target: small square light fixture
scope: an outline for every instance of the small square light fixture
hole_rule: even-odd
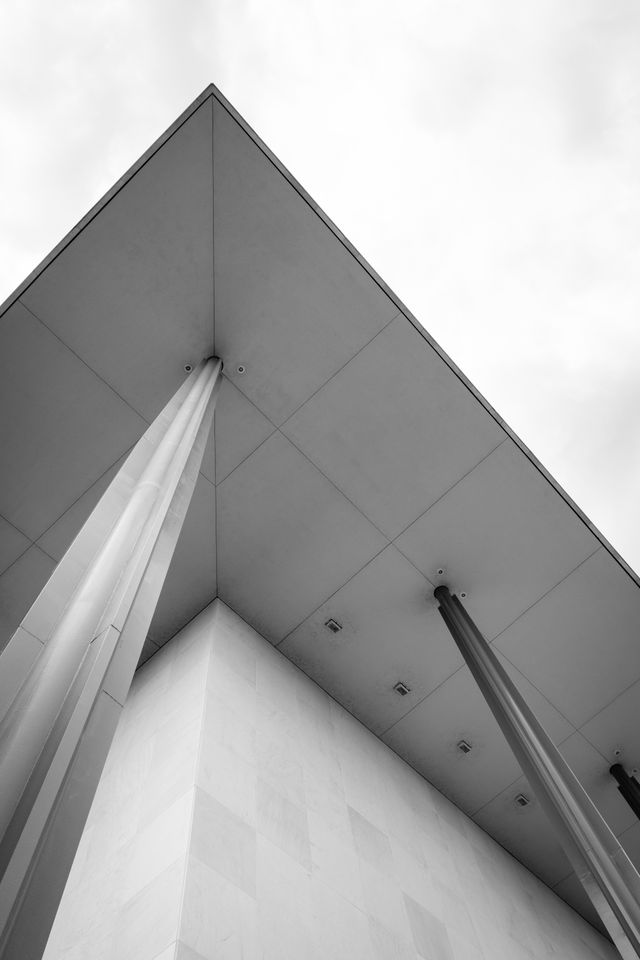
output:
[[[521,793],[514,798],[514,802],[521,807],[525,807],[529,805],[530,801],[528,797]]]
[[[472,750],[472,745],[467,741],[462,739],[457,742],[456,746],[459,752],[465,754],[469,754]]]
[[[404,683],[399,681],[394,685],[393,690],[399,695],[403,697],[407,695],[411,692],[411,688]]]
[[[332,618],[329,618],[324,625],[331,633],[335,634],[339,633],[342,629],[342,625],[336,620]]]

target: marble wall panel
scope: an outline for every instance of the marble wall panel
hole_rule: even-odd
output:
[[[190,851],[193,856],[250,896],[255,897],[256,873],[256,832],[248,823],[230,809],[199,788],[196,793]]]
[[[182,945],[179,957],[195,957],[219,960],[260,960],[261,956],[258,948],[256,899],[217,870],[209,867],[196,857],[192,856],[188,860],[186,880],[183,892],[179,939]]]

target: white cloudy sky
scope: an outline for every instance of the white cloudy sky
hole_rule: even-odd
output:
[[[122,0],[4,0],[0,6],[0,112],[4,142],[0,154],[0,300],[4,298],[131,163],[210,81],[214,81],[633,566],[640,566],[640,7],[632,0]]]

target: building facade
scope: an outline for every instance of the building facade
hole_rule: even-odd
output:
[[[217,599],[137,672],[45,954],[45,960],[118,958],[128,960],[215,960],[219,958],[379,960],[456,960],[554,958],[580,960],[616,957],[616,950],[582,918],[221,601]]]
[[[210,86],[5,303],[0,323],[2,443],[11,453],[0,472],[0,649],[0,958],[11,960],[217,958],[567,958],[640,956],[640,824],[607,771],[616,758],[630,773],[640,761],[639,579],[220,93]]]

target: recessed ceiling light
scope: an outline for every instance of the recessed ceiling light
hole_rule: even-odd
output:
[[[236,367],[236,373],[239,375],[243,375],[245,374],[247,369],[245,365],[243,364],[238,364]]]
[[[190,363],[185,363],[184,368],[185,372],[190,373],[193,369],[193,365]]]
[[[402,696],[406,696],[411,692],[411,688],[404,683],[399,681],[394,685],[393,689],[398,695]]]
[[[324,625],[331,633],[335,634],[339,633],[342,629],[342,625],[336,620],[332,618],[329,618]]]

